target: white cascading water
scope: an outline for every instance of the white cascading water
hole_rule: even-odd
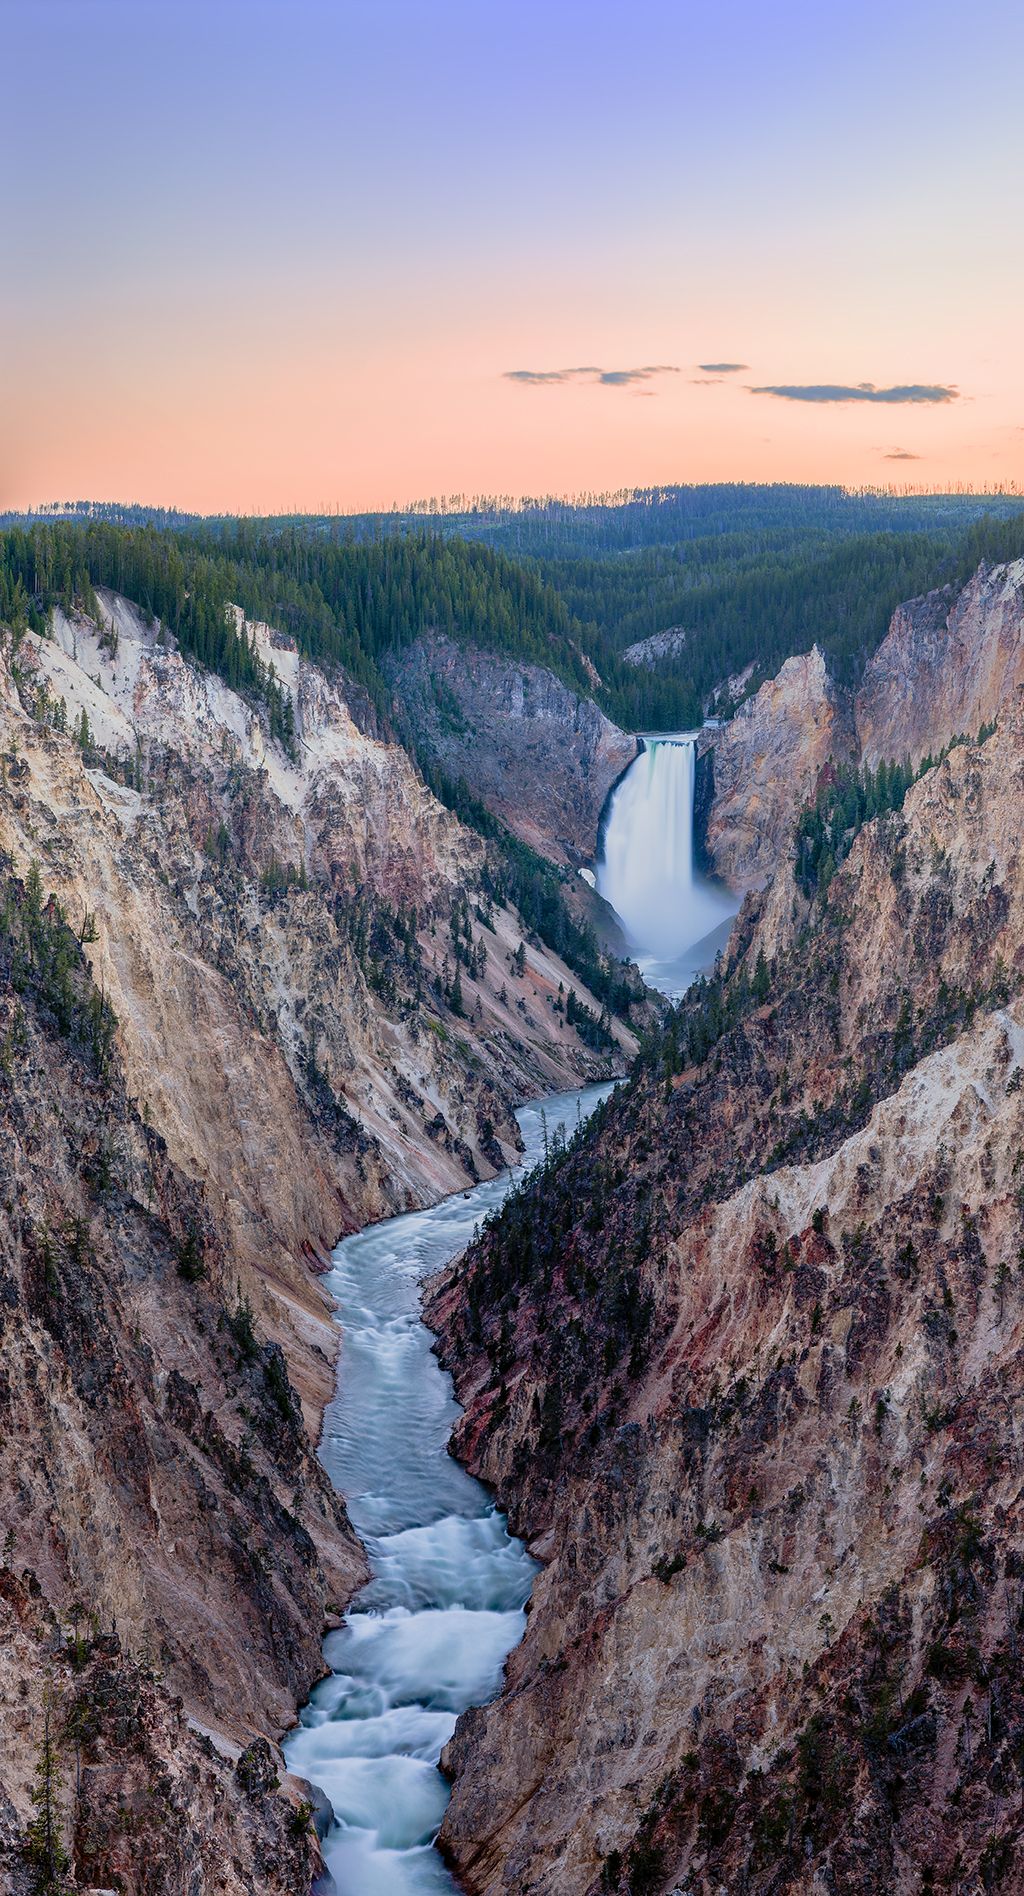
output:
[[[694,788],[696,764],[695,734],[643,740],[644,748],[614,791],[604,830],[602,859],[597,867],[597,888],[617,913],[646,978],[673,997],[682,992],[699,970],[712,962],[737,906],[728,894],[695,871],[693,857]]]
[[[446,1444],[459,1409],[419,1313],[420,1283],[467,1246],[481,1218],[497,1207],[560,1124],[572,1130],[612,1088],[604,1084],[520,1110],[518,1117],[526,1148],[520,1167],[432,1207],[366,1228],[338,1245],[329,1285],[339,1302],[343,1336],[337,1395],[326,1413],[321,1457],[368,1552],[373,1577],[323,1647],[331,1675],[318,1686],[284,1748],[289,1768],[322,1788],[335,1811],[324,1853],[338,1896],[425,1896],[458,1888],[433,1845],[449,1792],[436,1764],[462,1710],[488,1701],[500,1689],[505,1658],[526,1629],[524,1609],[537,1568],[521,1542],[512,1538],[486,1490],[449,1457]]]

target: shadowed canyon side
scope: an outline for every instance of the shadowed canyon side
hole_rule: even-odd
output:
[[[62,1712],[82,1719],[74,1862],[97,1885],[144,1889],[147,1852],[170,1891],[215,1874],[226,1892],[302,1890],[316,1856],[312,1835],[275,1793],[281,1762],[272,1748],[319,1670],[322,1627],[364,1576],[364,1556],[311,1448],[333,1380],[337,1333],[322,1273],[339,1231],[431,1201],[502,1168],[517,1153],[516,1101],[624,1069],[635,1045],[632,1033],[510,906],[499,845],[468,830],[431,795],[398,744],[367,735],[352,718],[343,688],[266,627],[234,619],[289,690],[295,742],[273,739],[259,706],[186,659],[165,631],[118,594],[101,591],[95,615],[57,609],[47,638],[22,631],[0,651],[0,826],[3,981],[0,991],[0,1135],[5,1179],[2,1486],[7,1540],[0,1570],[0,1611],[8,1628],[0,1775],[0,1875],[17,1876],[48,1671]],[[642,992],[629,972],[607,976],[624,1008]],[[133,1801],[154,1781],[161,1789],[140,1820]]]
[[[592,665],[575,691],[545,668],[458,646],[449,639],[435,635],[418,639],[391,668],[402,716],[418,747],[454,780],[463,780],[471,792],[534,848],[560,862],[589,863],[595,850],[600,814],[611,787],[637,754],[637,741],[611,723],[587,694],[601,683]]]
[[[1024,1846],[1020,1768],[1023,1521],[1017,1415],[1023,1386],[1020,1279],[1024,917],[1018,817],[1024,792],[1024,706],[1016,699],[986,742],[961,745],[910,789],[902,809],[864,825],[826,891],[804,896],[786,864],[773,888],[746,903],[723,977],[681,1002],[664,1037],[585,1136],[434,1286],[428,1309],[467,1411],[455,1435],[469,1468],[491,1483],[543,1567],[501,1699],[462,1718],[444,1759],[455,1780],[441,1842],[471,1896],[589,1896],[688,1889],[910,1891],[955,1880],[1015,1888]]]

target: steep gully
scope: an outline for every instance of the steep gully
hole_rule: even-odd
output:
[[[337,1394],[325,1417],[321,1459],[368,1551],[372,1576],[324,1647],[330,1674],[317,1687],[285,1749],[289,1769],[323,1789],[334,1813],[324,1855],[338,1896],[412,1896],[458,1888],[433,1845],[449,1795],[437,1763],[461,1712],[499,1692],[505,1658],[522,1637],[536,1565],[482,1485],[448,1456],[448,1439],[460,1410],[419,1313],[420,1285],[466,1248],[480,1223],[544,1154],[550,1139],[573,1129],[612,1089],[608,1082],[521,1108],[522,1159],[515,1168],[426,1209],[367,1227],[338,1244],[330,1281],[344,1330]],[[715,954],[730,926],[736,903],[693,868],[694,738],[688,734],[649,740],[608,798],[596,883],[618,914],[650,983],[678,995]]]

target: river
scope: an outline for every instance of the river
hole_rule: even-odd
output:
[[[337,1300],[343,1332],[337,1394],[326,1412],[320,1456],[368,1552],[372,1577],[324,1645],[330,1675],[316,1689],[284,1747],[289,1768],[324,1789],[336,1815],[324,1853],[339,1896],[415,1896],[458,1889],[433,1845],[449,1792],[436,1763],[461,1710],[486,1702],[500,1690],[505,1657],[522,1636],[536,1566],[484,1488],[450,1457],[446,1448],[459,1407],[419,1314],[421,1282],[467,1246],[479,1222],[542,1156],[545,1142],[561,1124],[569,1133],[611,1090],[610,1082],[526,1106],[517,1115],[526,1150],[516,1168],[429,1208],[365,1228],[338,1244],[328,1285]]]

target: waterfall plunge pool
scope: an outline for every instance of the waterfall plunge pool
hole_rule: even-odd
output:
[[[709,970],[726,942],[739,904],[729,891],[700,873],[693,860],[694,796],[697,732],[640,737],[643,749],[612,792],[604,820],[600,858],[596,866],[596,886],[618,916],[645,980],[672,999],[678,999],[699,973]]]
[[[336,1395],[325,1414],[320,1456],[368,1552],[372,1577],[323,1647],[331,1674],[318,1685],[284,1747],[288,1768],[324,1789],[336,1816],[323,1850],[338,1896],[413,1896],[458,1890],[433,1844],[449,1793],[436,1763],[462,1709],[489,1701],[501,1688],[505,1658],[521,1637],[536,1566],[484,1488],[450,1457],[446,1447],[459,1407],[419,1314],[421,1282],[467,1246],[478,1223],[543,1155],[545,1143],[561,1124],[569,1134],[613,1090],[610,1082],[525,1106],[517,1115],[526,1150],[515,1168],[432,1207],[365,1228],[338,1244],[328,1284],[338,1302],[343,1334]]]

